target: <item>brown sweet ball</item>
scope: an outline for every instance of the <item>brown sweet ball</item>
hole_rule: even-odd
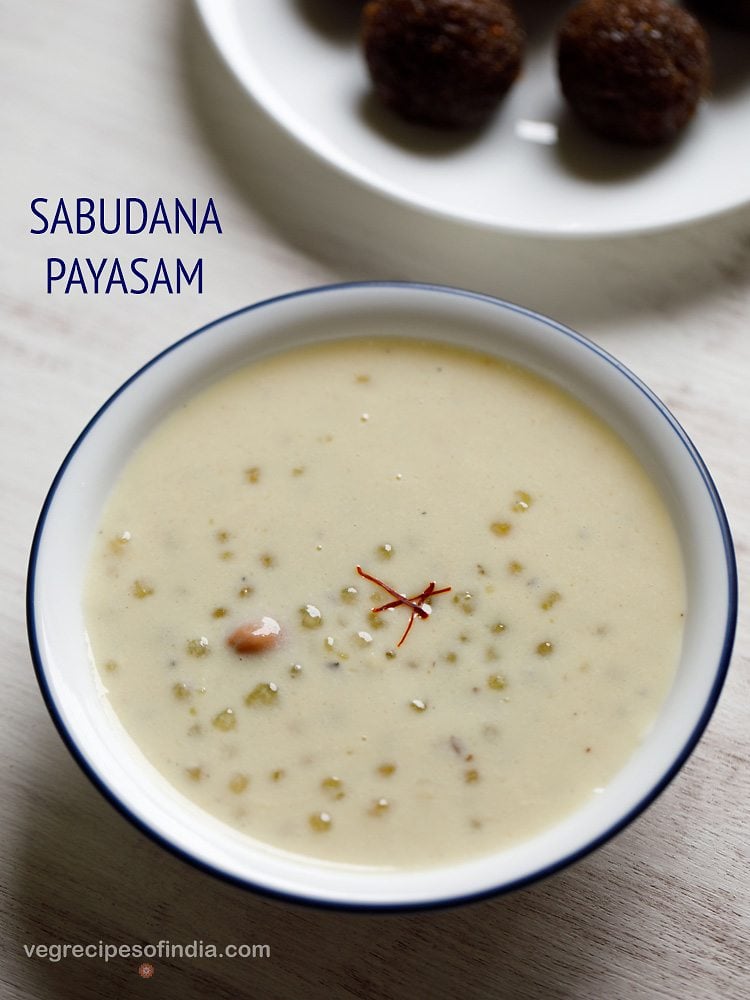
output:
[[[503,0],[370,0],[362,10],[362,41],[366,62],[377,94],[384,104],[409,121],[436,126],[456,128],[477,126],[485,121],[511,86],[520,70],[524,38],[523,30],[513,8]]]
[[[573,111],[591,130],[606,138],[634,144],[651,145],[667,141],[675,137],[691,118],[710,84],[710,56],[707,35],[696,19],[688,12],[664,0],[582,0],[565,15],[558,35],[558,70],[563,93]]]

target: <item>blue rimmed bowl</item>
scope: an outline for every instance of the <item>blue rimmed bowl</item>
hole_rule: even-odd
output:
[[[676,774],[697,743],[715,707],[729,663],[737,614],[736,571],[729,526],[711,477],[691,441],[663,404],[626,368],[590,341],[551,319],[494,298],[446,287],[384,282],[329,286],[278,297],[230,314],[180,340],[139,370],[101,407],[74,444],[52,484],[40,516],[31,552],[27,596],[28,630],[35,668],[50,714],[72,754],[100,790],[129,819],[169,850],[213,873],[259,891],[321,905],[375,909],[401,909],[445,905],[490,895],[529,883],[576,860],[609,839],[645,809]],[[301,344],[380,331],[474,348],[519,364],[561,386],[604,419],[631,448],[662,494],[676,527],[685,566],[688,599],[683,648],[674,683],[648,736],[607,787],[607,795],[595,797],[557,824],[520,844],[482,857],[425,870],[386,870],[328,863],[293,855],[256,841],[213,818],[182,796],[144,757],[114,716],[90,659],[81,599],[93,531],[112,487],[129,456],[151,430],[180,401],[240,365]]]

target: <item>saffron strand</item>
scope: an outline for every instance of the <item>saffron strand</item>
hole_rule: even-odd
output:
[[[410,602],[417,603],[423,602],[427,597],[435,596],[440,594],[449,592],[452,588],[448,587],[439,589],[432,589],[436,586],[433,580],[426,590],[420,594],[406,600]],[[373,613],[392,609],[401,605],[405,604],[405,599],[400,599],[392,601],[378,607],[371,609]]]
[[[398,648],[402,645],[407,637],[417,617],[424,619],[428,618],[431,612],[431,607],[425,607],[424,602],[431,597],[448,592],[453,588],[447,587],[436,589],[436,581],[430,581],[426,587],[421,593],[410,598],[400,593],[381,580],[365,572],[358,564],[355,571],[362,577],[382,588],[395,599],[380,606],[371,609],[372,613],[394,609],[400,606],[408,607],[410,611],[409,619],[402,635],[397,644]]]
[[[379,586],[396,599],[395,606],[403,604],[409,607],[422,617],[427,617],[427,614],[412,601],[404,595],[396,591],[384,582],[362,570],[361,566],[357,565],[356,569],[359,575]]]

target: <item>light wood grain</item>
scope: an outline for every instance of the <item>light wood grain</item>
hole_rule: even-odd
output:
[[[723,697],[703,741],[674,783],[634,826],[578,865],[525,891],[453,911],[397,916],[356,915],[290,907],[221,883],[168,855],[133,828],[87,783],[54,731],[36,687],[25,639],[23,596],[26,557],[36,516],[57,466],[85,421],[119,383],[159,349],[204,322],[261,297],[325,281],[379,276],[444,281],[495,293],[550,313],[598,341],[640,374],[673,409],[701,450],[724,498],[736,538],[742,583],[748,587],[750,410],[750,209],[679,231],[629,239],[565,243],[479,232],[394,206],[326,168],[287,137],[242,95],[215,55],[186,1],[2,1],[3,240],[0,297],[2,405],[0,603],[2,844],[0,996],[9,1000],[135,996],[307,998],[573,998],[589,1000],[737,1000],[750,996],[749,732],[748,621],[743,609],[734,662]],[[206,257],[206,292],[175,297],[46,296],[43,262],[48,254],[133,254],[134,238],[80,239],[29,236],[32,196],[214,196],[225,227],[224,236],[149,240],[148,253]],[[159,961],[151,983],[138,979],[133,961],[71,960],[55,963],[24,957],[24,942],[268,942],[269,960]]]

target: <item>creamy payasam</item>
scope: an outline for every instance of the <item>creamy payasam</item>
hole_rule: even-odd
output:
[[[250,365],[197,394],[155,429],[126,467],[107,505],[92,555],[86,597],[87,626],[95,661],[119,720],[152,763],[192,801],[250,836],[290,851],[348,863],[420,867],[496,850],[535,834],[605,789],[651,727],[672,681],[680,649],[686,593],[678,541],[665,506],[641,466],[615,434],[587,409],[548,382],[507,363],[461,349],[401,340],[377,339],[338,342],[296,349]]]

